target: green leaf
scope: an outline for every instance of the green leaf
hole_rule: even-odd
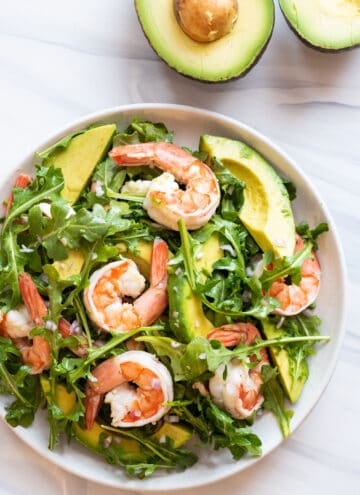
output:
[[[263,287],[266,291],[270,287],[272,283],[280,278],[290,276],[293,283],[299,283],[301,279],[301,268],[305,260],[312,257],[311,252],[313,248],[312,243],[308,242],[304,244],[304,248],[291,256],[273,260],[273,265],[271,270],[265,270],[260,278]]]
[[[288,437],[291,433],[290,426],[290,421],[293,415],[293,411],[285,409],[284,402],[284,394],[282,388],[279,383],[277,377],[277,370],[265,364],[261,369],[261,377],[263,382],[262,387],[262,392],[264,396],[264,400],[263,407],[273,412],[278,419],[284,438]]]
[[[120,145],[135,144],[143,142],[172,142],[173,133],[169,132],[163,123],[154,123],[145,121],[141,121],[135,118],[125,131],[119,133],[114,136],[113,147],[120,146]]]
[[[180,343],[175,340],[168,337],[158,336],[142,336],[136,338],[137,341],[142,342],[146,344],[150,344],[155,351],[156,355],[161,356],[159,357],[165,356],[169,358],[171,363],[171,368],[174,375],[174,380],[179,381],[184,380],[185,377],[181,363],[181,359],[184,352],[186,348],[186,345]]]
[[[18,188],[14,188],[14,200],[9,213],[4,222],[1,234],[1,241],[3,242],[4,235],[11,223],[21,215],[29,210],[33,206],[45,200],[54,201],[61,199],[61,192],[64,185],[64,181],[61,169],[53,167],[48,167],[36,166],[36,178],[26,189]]]

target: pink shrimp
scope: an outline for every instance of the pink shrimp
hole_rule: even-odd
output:
[[[214,376],[209,380],[209,391],[214,401],[218,406],[227,411],[235,418],[242,419],[249,417],[260,407],[264,399],[261,390],[262,381],[261,376],[261,367],[269,364],[269,359],[265,349],[260,350],[261,359],[253,368],[249,368],[246,364],[236,359],[231,360],[227,365],[227,371],[226,378],[224,378],[224,372],[225,366],[221,365],[215,372]],[[254,343],[256,338],[261,339],[261,335],[256,327],[250,323],[232,323],[215,329],[206,336],[210,340],[215,339],[220,341],[225,347],[231,347],[242,343],[247,345]],[[255,361],[257,356],[251,356],[250,360]]]
[[[2,316],[0,324],[0,333],[4,336],[11,338],[14,344],[19,350],[22,356],[23,362],[31,367],[31,374],[36,374],[40,373],[45,369],[49,368],[51,360],[50,346],[48,342],[44,337],[38,335],[29,340],[29,334],[33,327],[43,325],[43,319],[47,314],[47,308],[37,289],[35,284],[29,274],[24,272],[19,275],[19,287],[24,305],[10,311]]]
[[[144,206],[151,218],[157,222],[173,230],[178,230],[178,220],[182,218],[189,230],[197,229],[206,224],[215,212],[220,200],[220,192],[217,180],[212,170],[206,165],[181,148],[173,144],[164,142],[149,142],[138,144],[119,146],[113,149],[109,154],[116,164],[120,166],[129,166],[146,165],[158,167],[166,173],[153,180],[147,193]],[[175,179],[186,186],[185,190],[180,189]]]
[[[286,316],[296,315],[314,302],[318,295],[320,288],[321,268],[314,250],[311,257],[307,258],[304,262],[301,268],[301,280],[299,285],[286,283],[285,278],[281,278],[275,281],[271,286],[269,290],[269,295],[277,299],[282,303],[281,308],[275,310],[276,313]],[[297,234],[296,238],[295,253],[304,248],[304,240]]]
[[[97,325],[107,331],[120,332],[126,332],[144,325],[149,325],[159,318],[165,309],[168,301],[167,292],[167,275],[168,248],[166,242],[160,239],[155,239],[153,246],[151,260],[150,287],[139,296],[145,287],[145,279],[140,273],[135,263],[129,259],[123,259],[109,264],[94,272],[91,277],[89,286],[84,292],[84,302],[91,318]],[[132,304],[122,301],[127,295],[135,299]]]
[[[110,404],[111,408],[112,425],[120,427],[133,427],[140,426],[157,421],[167,413],[169,408],[163,405],[165,401],[173,401],[173,384],[171,376],[166,367],[153,355],[143,351],[127,351],[127,352],[106,360],[96,367],[92,372],[93,379],[87,381],[86,387],[85,410],[85,425],[87,430],[91,429],[97,416],[105,395],[105,402]]]
[[[25,174],[20,174],[17,178],[14,185],[14,188],[20,188],[25,189],[29,184],[32,180],[32,179],[29,175]],[[5,216],[8,216],[10,210],[14,200],[14,196],[13,192],[11,192],[5,208]]]

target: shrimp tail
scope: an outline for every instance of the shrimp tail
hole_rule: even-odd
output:
[[[25,272],[21,272],[19,276],[19,287],[22,298],[31,318],[36,326],[39,326],[43,324],[43,319],[47,314],[47,309],[45,304],[42,298],[37,289],[35,284],[30,275]]]
[[[116,358],[114,357],[102,362],[102,363],[95,368],[92,379],[88,379],[85,388],[85,397],[84,401],[85,411],[85,427],[88,431],[91,429],[102,405],[104,394],[124,382],[124,378],[120,366],[116,366]]]
[[[26,189],[26,188],[32,180],[32,179],[29,175],[25,174],[20,174],[16,180],[14,186],[14,188],[19,188]],[[8,216],[9,212],[14,201],[14,196],[13,192],[11,192],[5,208],[5,216]]]
[[[213,330],[207,335],[207,340],[216,340],[220,341],[223,346],[227,347],[231,347],[239,345],[241,343],[246,344],[246,345],[251,343],[260,335],[256,327],[250,323],[233,323],[224,325]]]
[[[91,430],[94,424],[96,418],[100,410],[103,401],[104,395],[95,393],[89,382],[85,386],[85,392],[86,396],[84,400],[85,412],[85,430]]]
[[[168,303],[167,284],[168,278],[167,265],[169,256],[167,243],[160,239],[155,239],[153,246],[151,260],[150,288],[141,295],[134,303],[134,307],[140,318],[143,325],[150,325],[159,318],[166,308]]]

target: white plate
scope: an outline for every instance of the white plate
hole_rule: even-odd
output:
[[[337,233],[328,211],[314,187],[290,158],[273,143],[252,128],[219,114],[184,106],[152,104],[140,104],[109,109],[86,117],[72,124],[35,149],[45,149],[63,136],[96,122],[117,123],[120,128],[127,126],[134,117],[165,123],[169,130],[175,131],[175,144],[197,148],[199,136],[204,133],[243,140],[265,156],[283,176],[287,177],[296,184],[298,196],[293,206],[297,223],[305,218],[312,227],[323,221],[327,221],[331,231],[321,236],[319,244],[320,250],[320,260],[323,272],[322,286],[317,303],[317,312],[322,319],[322,333],[331,336],[331,343],[322,346],[318,353],[310,359],[310,377],[301,397],[293,408],[295,413],[291,423],[293,432],[309,413],[324,391],[334,369],[344,333],[345,295],[345,264]],[[235,463],[227,451],[216,452],[204,449],[197,464],[183,472],[157,474],[145,480],[130,479],[120,468],[106,464],[101,458],[74,442],[69,446],[64,442],[52,452],[47,449],[48,431],[45,415],[39,413],[34,424],[28,429],[18,427],[13,430],[21,439],[50,461],[67,470],[84,478],[119,488],[157,491],[193,487],[210,483],[245,469],[256,462],[258,458],[246,457]],[[278,446],[283,440],[276,418],[270,413],[258,418],[253,429],[263,442],[263,457]],[[3,181],[0,190],[0,198],[7,197],[19,169],[32,174],[35,159],[32,153],[20,163],[13,164],[13,174]],[[3,417],[6,398],[0,397],[0,412]]]

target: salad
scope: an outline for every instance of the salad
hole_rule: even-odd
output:
[[[245,143],[215,136],[201,136],[198,151],[178,147],[164,124],[135,120],[123,131],[112,125],[95,125],[68,136],[40,153],[34,176],[20,174],[6,203],[0,236],[0,392],[11,397],[6,410],[6,421],[12,426],[30,427],[38,410],[46,409],[49,428],[49,449],[55,449],[59,441],[77,441],[133,476],[144,478],[159,470],[185,469],[196,462],[199,448],[228,449],[234,459],[261,455],[261,440],[251,429],[262,413],[276,415],[284,438],[291,434],[291,403],[297,400],[309,375],[307,360],[317,342],[329,339],[319,334],[320,320],[313,311],[322,280],[316,240],[327,228],[325,222],[312,229],[303,221],[295,228],[291,204],[297,193],[293,184],[278,175],[267,161]]]

